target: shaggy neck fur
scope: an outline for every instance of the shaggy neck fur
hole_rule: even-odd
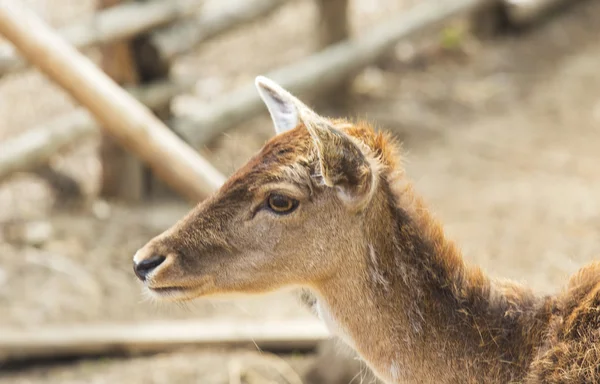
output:
[[[354,263],[343,275],[334,276],[315,287],[322,316],[329,317],[334,330],[363,357],[380,378],[389,383],[505,383],[517,381],[523,377],[546,328],[554,305],[552,299],[537,298],[528,290],[512,283],[491,281],[479,269],[467,267],[455,245],[446,239],[441,228],[408,186],[395,183],[392,176],[382,176],[377,193],[363,214],[364,243],[356,255],[348,255],[348,263]]]

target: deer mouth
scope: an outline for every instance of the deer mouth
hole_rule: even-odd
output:
[[[163,287],[153,287],[147,286],[146,288],[152,297],[158,299],[162,300],[175,301],[181,301],[190,300],[198,296],[195,289],[190,287],[171,286]]]
[[[210,279],[204,279],[206,280],[192,283],[194,284],[176,285],[166,285],[152,286],[152,284],[146,284],[146,289],[153,298],[176,301],[182,301],[191,300],[209,293],[210,289],[214,284],[211,284],[212,280]]]
[[[150,291],[161,294],[167,294],[180,292],[188,290],[190,288],[179,287],[173,286],[171,287],[159,287],[157,288],[147,287]]]

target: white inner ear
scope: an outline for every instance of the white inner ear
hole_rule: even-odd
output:
[[[299,124],[300,120],[299,111],[297,105],[296,98],[273,81],[262,76],[257,76],[255,83],[260,95],[267,107],[272,119],[277,134],[293,129]]]

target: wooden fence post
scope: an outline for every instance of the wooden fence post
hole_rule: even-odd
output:
[[[119,199],[129,201],[140,201],[144,196],[144,169],[141,161],[128,152],[118,144],[107,134],[103,132],[102,135],[99,154],[102,168],[100,193],[103,197]],[[118,84],[122,86],[132,86],[139,83],[135,58],[129,41],[120,41],[100,46],[102,56],[101,63],[101,69]],[[98,8],[103,9],[114,6],[122,2],[124,0],[98,0]]]
[[[319,50],[325,49],[329,46],[348,39],[350,34],[348,19],[348,0],[317,0],[319,12],[318,31],[318,46]],[[351,77],[329,90],[324,94],[318,96],[325,103],[334,105],[343,100],[348,93],[352,79]]]
[[[162,183],[154,177],[150,169],[137,158],[125,150],[105,134],[103,134],[100,152],[102,167],[101,196],[129,201],[138,201],[158,193],[165,194],[169,189]],[[149,83],[168,79],[170,68],[170,62],[161,59],[159,53],[151,44],[150,31],[127,41],[118,41],[102,47],[102,68],[114,81],[123,86],[144,85]],[[152,111],[164,122],[170,118],[170,100],[166,100],[164,104],[153,106]],[[126,1],[136,1],[141,2],[145,0],[100,0],[98,6],[102,9],[113,6]]]
[[[330,45],[337,43],[346,39],[349,37],[348,10],[348,0],[318,0],[319,14],[319,40],[320,48],[324,48]]]
[[[171,61],[162,58],[160,52],[153,43],[152,35],[152,31],[138,36],[132,41],[131,48],[136,65],[139,80],[142,85],[168,80],[171,67]],[[171,195],[172,190],[165,185],[160,179],[156,178],[149,167],[145,165],[144,170],[144,179],[145,197],[155,197],[159,195]],[[153,106],[151,111],[164,122],[170,121],[171,115],[171,99],[166,99],[163,104]],[[137,1],[145,1],[143,0],[134,0]]]

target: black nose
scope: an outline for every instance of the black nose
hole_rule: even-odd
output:
[[[143,260],[138,263],[134,263],[134,271],[140,280],[145,281],[147,275],[151,272],[162,263],[163,263],[166,257],[158,255],[154,255],[149,258]]]

